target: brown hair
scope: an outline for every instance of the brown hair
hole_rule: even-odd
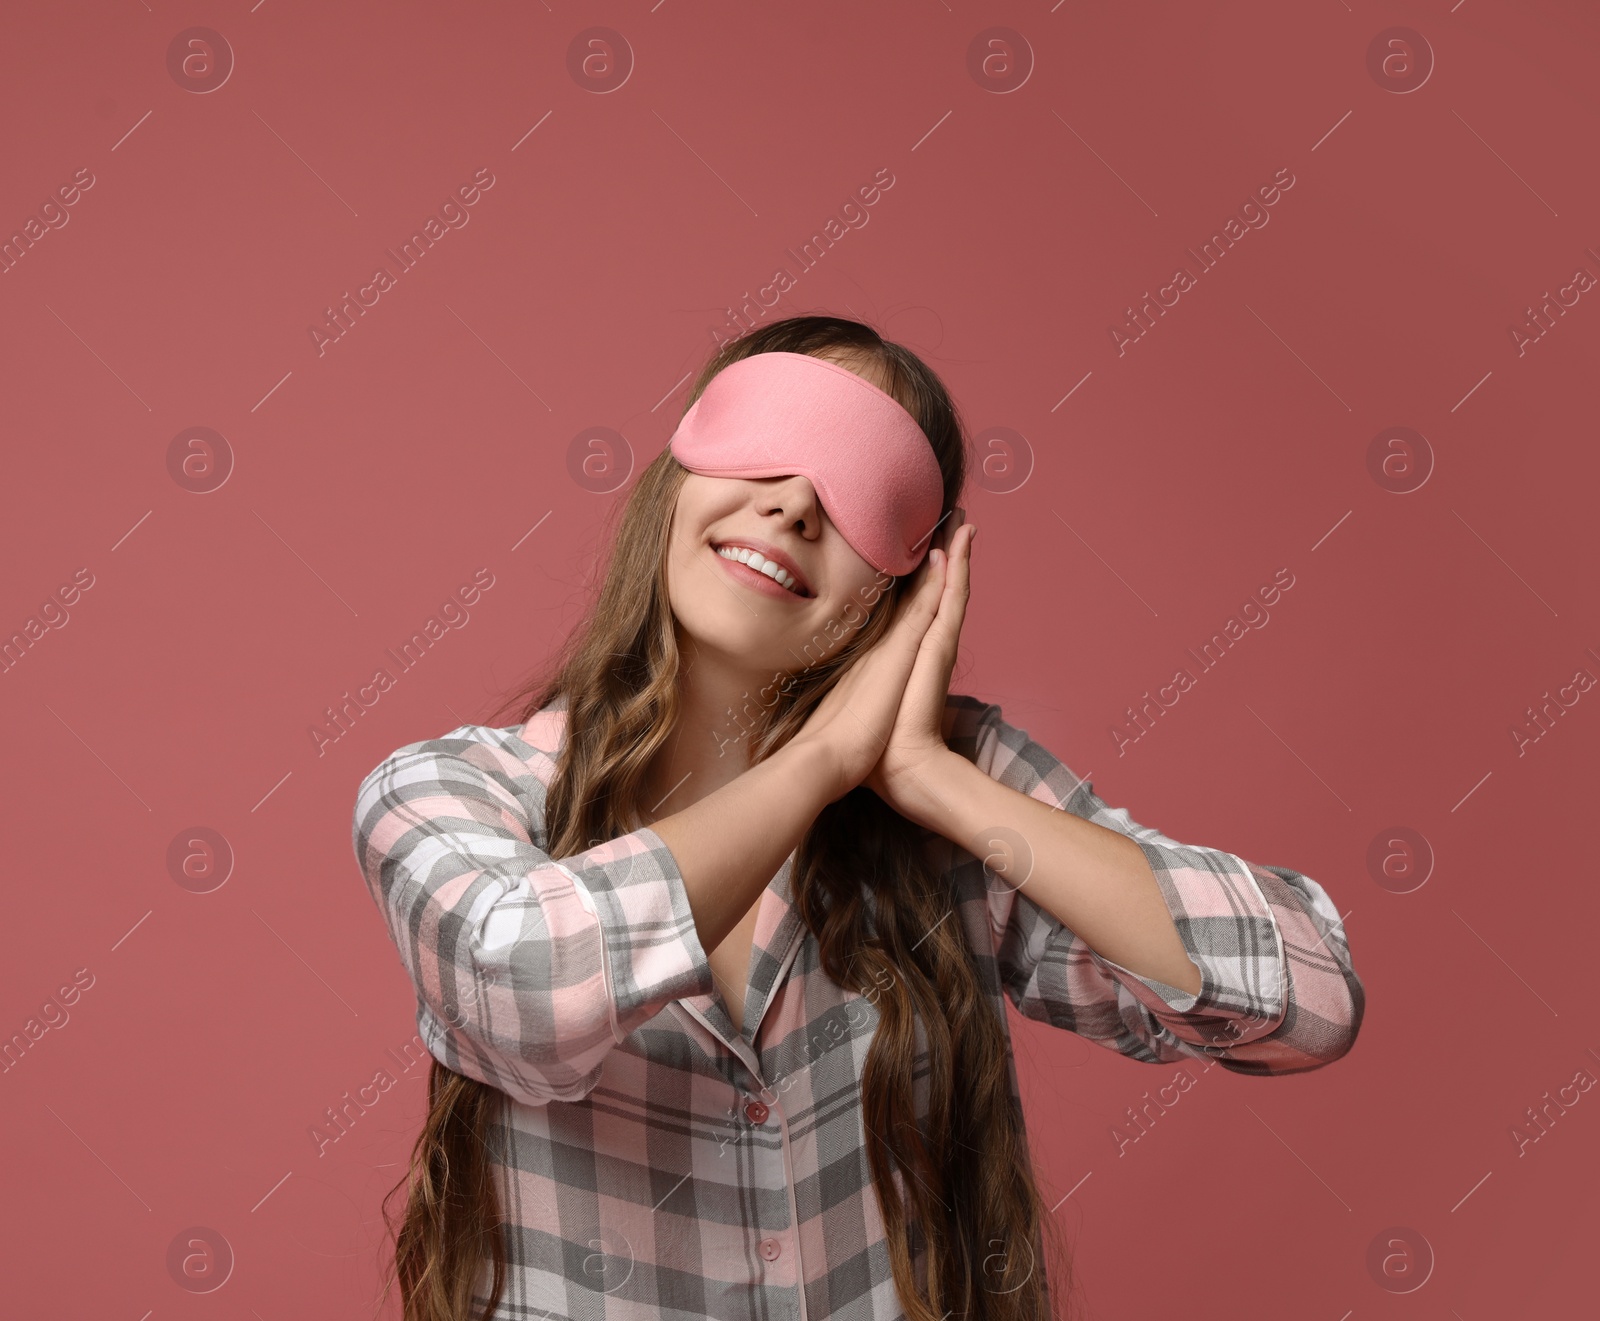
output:
[[[839,986],[873,996],[881,1015],[864,1068],[861,1105],[897,1293],[911,1321],[1047,1321],[1046,1264],[1036,1259],[1042,1228],[1059,1245],[1033,1176],[1021,1115],[1009,1094],[1007,1028],[986,993],[959,923],[944,921],[956,898],[929,847],[936,837],[904,819],[864,786],[823,808],[799,844],[793,876],[797,910],[820,947],[821,966]],[[666,449],[641,473],[608,537],[610,553],[585,615],[540,672],[505,701],[523,722],[560,696],[566,696],[566,735],[543,805],[550,857],[565,857],[640,826],[645,773],[677,723],[679,650],[665,581],[669,526],[686,470]],[[503,1095],[434,1061],[429,1084],[429,1112],[406,1174],[389,1195],[410,1187],[393,1254],[407,1321],[488,1321],[504,1290],[507,1254],[493,1167]],[[890,392],[918,420],[939,458],[947,512],[956,505],[965,479],[966,439],[959,415],[940,380],[915,355],[857,321],[804,315],[767,324],[722,347],[702,369],[684,409],[723,366],[760,351],[827,353],[879,364]],[[752,765],[792,738],[841,672],[881,637],[910,575],[899,579],[845,645],[795,676],[752,727]],[[929,1059],[927,1122],[917,1124],[912,1086],[920,1026]],[[470,1311],[486,1266],[493,1267],[488,1307],[477,1315]]]

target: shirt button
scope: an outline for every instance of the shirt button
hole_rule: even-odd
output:
[[[754,1124],[761,1124],[765,1122],[769,1113],[768,1107],[758,1101],[752,1101],[747,1104],[745,1112],[748,1120]]]
[[[777,1239],[767,1238],[760,1241],[759,1251],[762,1257],[769,1262],[777,1259],[781,1252],[781,1245]]]

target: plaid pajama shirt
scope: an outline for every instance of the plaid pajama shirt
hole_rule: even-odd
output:
[[[714,982],[672,853],[648,826],[558,860],[548,856],[541,808],[566,726],[560,699],[517,727],[466,726],[398,749],[362,780],[354,813],[353,848],[417,995],[417,1029],[431,1053],[452,1070],[496,1087],[506,1099],[491,1151],[506,1220],[509,1273],[496,1317],[511,1321],[890,1321],[903,1315],[890,1268],[859,1102],[862,1072],[877,1019],[876,994],[846,993],[820,969],[819,948],[791,907],[792,854],[761,896],[742,1023],[734,1024]],[[1298,872],[1171,839],[1109,807],[1048,750],[1002,719],[999,706],[952,694],[950,746],[1000,783],[1133,838],[1143,850],[1203,984],[1197,996],[1112,963],[958,846],[939,839],[963,930],[1002,1022],[1007,997],[1023,1016],[1075,1032],[1131,1059],[1154,1063],[1206,1057],[1235,1072],[1280,1075],[1324,1066],[1352,1047],[1365,1002],[1337,911],[1321,886]],[[1020,1106],[1014,1062],[1007,1056],[1012,1100]]]

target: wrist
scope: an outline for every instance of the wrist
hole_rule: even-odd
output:
[[[809,802],[817,812],[843,796],[853,785],[849,784],[837,757],[822,741],[800,735],[792,739],[771,756],[783,766],[784,781],[798,795]]]
[[[889,789],[889,803],[897,812],[915,824],[952,839],[963,814],[959,808],[971,789],[969,777],[979,773],[974,764],[946,745],[897,769],[886,767],[885,782]]]

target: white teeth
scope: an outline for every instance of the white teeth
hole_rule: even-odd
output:
[[[718,547],[716,552],[722,557],[739,561],[775,580],[782,586],[800,596],[797,580],[779,565],[746,548],[734,546]]]

